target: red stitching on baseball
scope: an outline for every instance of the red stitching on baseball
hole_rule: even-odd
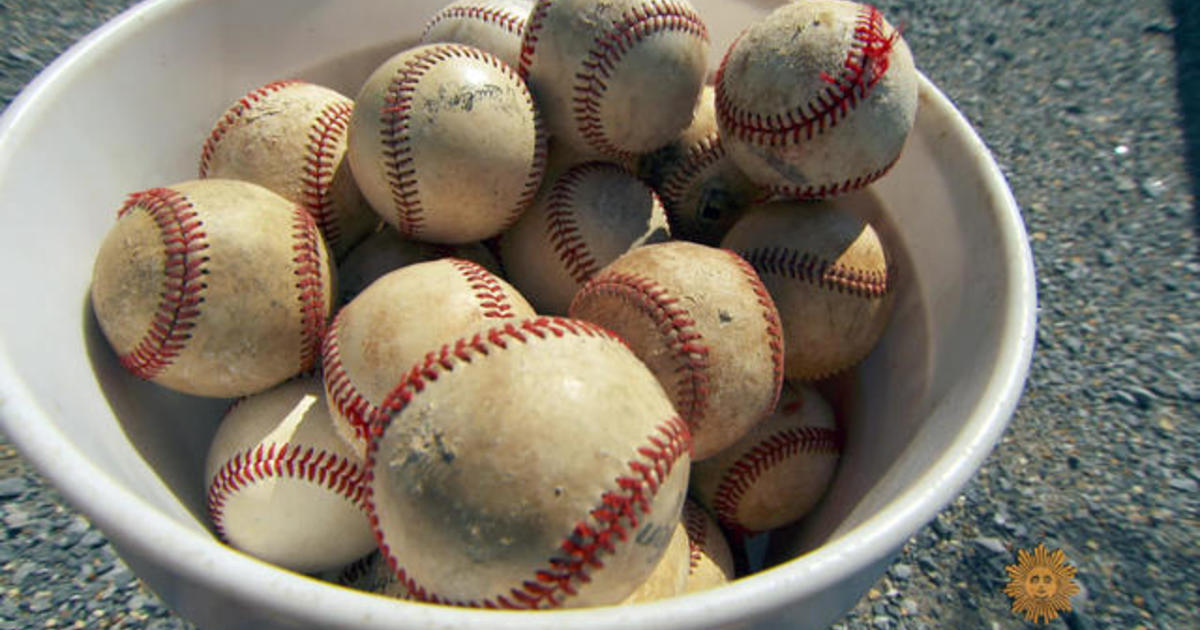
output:
[[[449,263],[462,275],[477,299],[483,316],[487,318],[515,318],[508,295],[496,276],[476,263],[458,258],[448,258]]]
[[[237,101],[216,124],[203,145],[199,169],[199,178],[207,178],[211,161],[215,153],[217,146],[235,122],[261,101],[267,97],[288,87],[305,83],[297,80],[283,80],[271,82],[250,92]]]
[[[265,447],[261,444],[234,455],[215,473],[208,492],[207,507],[216,532],[221,539],[227,541],[223,520],[227,501],[240,490],[261,481],[278,478],[292,478],[312,482],[347,499],[360,510],[366,511],[365,492],[365,471],[352,461],[336,453],[288,443],[277,444],[273,443]]]
[[[303,175],[301,181],[303,187],[300,194],[306,208],[312,215],[330,247],[334,247],[341,239],[341,226],[334,208],[330,189],[336,166],[334,159],[338,145],[345,137],[353,108],[353,102],[339,100],[328,104],[320,111],[307,133],[308,142]]]
[[[410,144],[409,127],[413,96],[420,81],[437,63],[454,58],[466,58],[487,63],[510,77],[522,87],[524,83],[510,66],[491,54],[473,47],[454,44],[438,44],[429,46],[405,62],[389,85],[384,99],[386,103],[381,112],[381,142],[384,147],[382,153],[396,213],[399,232],[410,238],[417,237],[422,230],[425,219]],[[534,163],[525,185],[525,191],[509,214],[509,223],[515,220],[529,203],[541,179],[545,160],[544,136],[535,114],[535,125],[538,129]],[[530,108],[534,108],[532,97],[526,88],[525,95]]]
[[[669,0],[649,0],[627,11],[604,32],[596,37],[593,44],[575,77],[573,111],[577,128],[584,140],[595,149],[607,154],[622,157],[632,156],[631,152],[616,146],[609,137],[600,114],[600,105],[608,85],[624,55],[642,40],[652,35],[667,32],[676,32],[696,37],[707,43],[709,38],[706,26],[690,6]]]
[[[580,228],[573,201],[578,186],[584,178],[597,173],[612,173],[627,177],[629,173],[614,164],[599,162],[590,162],[572,168],[555,182],[546,201],[546,231],[550,244],[559,257],[568,275],[578,284],[584,284],[601,266],[588,249],[588,244]],[[657,194],[650,190],[654,200],[660,205]]]
[[[196,323],[208,284],[201,280],[208,273],[207,264],[210,256],[200,254],[209,247],[199,214],[185,195],[169,188],[155,188],[130,195],[118,214],[120,219],[136,209],[146,211],[158,226],[165,252],[163,289],[157,312],[153,317],[145,334],[130,352],[119,357],[121,365],[138,377],[149,380],[154,378],[170,365],[186,344]]]
[[[736,252],[726,249],[721,249],[731,257],[743,273],[756,297],[767,325],[767,334],[769,338],[769,345],[772,354],[773,372],[776,384],[773,395],[762,415],[764,417],[772,412],[777,404],[781,393],[784,373],[784,345],[781,321],[775,304],[759,275],[752,265]]]
[[[865,187],[885,175],[895,164],[899,160],[898,156],[882,168],[875,171],[839,182],[826,183],[801,187],[782,185],[773,185],[769,187],[769,191],[786,198],[802,200],[820,199],[845,193]]]
[[[340,351],[339,334],[342,315],[345,311],[343,310],[338,313],[324,338],[322,346],[322,368],[327,396],[339,415],[348,422],[358,439],[365,443],[369,440],[369,433],[368,423],[375,409],[353,383],[345,370]]]
[[[685,530],[687,535],[689,547],[689,576],[697,569],[702,559],[702,552],[707,542],[707,517],[699,506],[693,504],[689,501],[684,504],[683,514]]]
[[[295,286],[299,292],[300,311],[302,319],[300,371],[309,370],[315,363],[326,328],[326,308],[321,269],[321,248],[319,230],[313,217],[302,207],[298,205],[294,207],[293,236],[295,243],[293,247],[295,268],[293,272],[297,279]]]
[[[714,131],[689,147],[684,157],[665,179],[660,187],[661,196],[673,231],[678,225],[678,217],[689,189],[701,174],[725,158],[726,152],[718,132]]]
[[[694,428],[703,424],[708,408],[709,384],[709,349],[692,316],[679,298],[670,294],[667,289],[651,279],[628,273],[605,271],[595,276],[575,297],[568,312],[575,313],[580,304],[594,295],[609,296],[623,301],[650,318],[669,349],[676,364],[675,405],[680,414]]]
[[[759,273],[791,278],[814,285],[822,289],[869,299],[876,299],[884,296],[893,288],[889,271],[878,271],[852,268],[829,261],[809,253],[786,247],[764,247],[739,252]]]
[[[431,593],[414,581],[399,564],[383,537],[373,503],[372,479],[378,440],[372,439],[368,448],[365,497],[371,526],[380,549],[393,573],[406,587],[412,596],[421,601],[470,607],[524,609],[555,607],[564,599],[577,593],[577,584],[589,581],[588,570],[603,567],[603,556],[614,551],[616,544],[626,540],[640,522],[640,517],[650,513],[653,496],[681,456],[691,452],[691,437],[686,423],[675,415],[658,427],[636,451],[640,458],[628,462],[629,473],[616,478],[617,489],[605,492],[585,520],[581,520],[563,541],[559,554],[548,559],[548,565],[534,572],[533,576],[507,593],[479,601],[452,601]],[[393,418],[442,373],[507,348],[509,344],[530,342],[532,336],[541,339],[571,335],[604,338],[625,344],[615,333],[589,322],[555,317],[542,317],[507,324],[443,346],[439,351],[428,353],[423,363],[416,365],[379,407],[371,423],[373,436],[381,436]]]
[[[713,498],[713,510],[725,526],[736,532],[751,533],[736,518],[742,497],[764,472],[786,459],[802,453],[814,453],[837,454],[841,448],[841,435],[836,429],[806,426],[783,430],[766,437],[736,461],[722,478]]]
[[[754,144],[775,147],[810,140],[827,129],[834,127],[864,100],[888,70],[892,48],[899,35],[897,31],[885,35],[883,16],[874,6],[863,6],[857,19],[853,40],[838,78],[822,71],[820,78],[827,86],[806,104],[785,113],[765,114],[750,111],[733,102],[726,91],[723,79],[729,56],[728,52],[718,69],[715,80],[715,101],[717,113],[724,128],[741,140]]]
[[[548,13],[551,4],[550,0],[538,0],[531,13],[522,36],[522,42],[517,71],[522,80],[528,80],[537,42],[539,38],[538,34],[544,27],[544,21]]]
[[[425,27],[420,40],[425,41],[430,31],[438,24],[449,19],[468,19],[477,20],[498,26],[510,34],[520,37],[526,21],[525,17],[513,11],[511,7],[467,6],[450,6],[444,8],[432,17]]]

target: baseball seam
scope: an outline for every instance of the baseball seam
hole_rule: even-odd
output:
[[[746,533],[750,531],[741,524],[737,515],[743,496],[766,471],[788,458],[804,453],[837,454],[840,450],[841,434],[835,429],[805,426],[783,430],[767,436],[751,449],[740,456],[728,469],[721,479],[712,502],[713,510],[724,525],[733,531]]]
[[[200,253],[210,247],[199,214],[185,195],[169,188],[155,188],[130,195],[118,214],[120,219],[136,209],[145,210],[158,225],[165,252],[163,289],[158,307],[145,334],[131,351],[118,357],[121,365],[138,377],[149,380],[154,378],[167,368],[184,348],[199,315],[207,283],[201,280],[208,272],[209,256]]]
[[[300,310],[302,321],[300,363],[300,371],[308,370],[315,364],[326,329],[326,306],[321,268],[321,254],[320,233],[315,221],[305,208],[297,205],[294,209],[293,232],[294,274],[297,278],[295,286],[299,293]]]
[[[424,42],[435,27],[444,21],[452,19],[462,19],[475,20],[497,26],[508,33],[520,37],[526,21],[525,17],[516,13],[509,7],[477,6],[451,6],[443,9],[433,16],[424,28],[420,41]]]
[[[373,438],[368,450],[366,499],[370,523],[380,549],[394,574],[417,600],[435,603],[484,608],[532,609],[558,606],[567,597],[577,594],[577,585],[589,581],[589,570],[603,567],[603,555],[613,551],[617,543],[628,540],[643,516],[651,512],[651,500],[682,455],[690,452],[691,442],[687,424],[676,415],[658,427],[635,452],[641,457],[628,462],[629,473],[615,478],[617,489],[604,492],[587,518],[579,521],[563,541],[559,552],[547,560],[547,565],[507,593],[479,601],[452,601],[430,592],[416,582],[401,566],[385,540],[374,508],[372,480],[378,440]],[[619,337],[599,326],[586,322],[561,318],[543,317],[491,329],[443,346],[440,351],[428,353],[424,362],[415,366],[380,406],[372,423],[373,436],[381,436],[393,417],[401,411],[434,380],[444,373],[508,348],[509,344],[530,342],[530,337],[541,339],[574,335],[605,338],[623,344]]]
[[[764,417],[772,413],[778,402],[782,389],[785,363],[783,330],[777,307],[754,267],[736,252],[726,249],[721,249],[728,254],[742,272],[755,296],[760,307],[766,324],[766,332],[771,355],[775,385],[773,394],[761,415]]]
[[[889,270],[879,271],[853,268],[830,261],[813,254],[786,247],[767,247],[737,251],[758,273],[790,278],[813,285],[822,289],[868,299],[882,298],[891,291],[893,279]]]
[[[352,381],[345,368],[341,355],[339,335],[342,318],[346,310],[344,308],[335,318],[324,338],[322,349],[322,367],[327,396],[340,418],[346,421],[353,430],[355,435],[361,442],[366,443],[369,439],[369,429],[368,424],[374,408]]]
[[[595,296],[607,296],[622,301],[650,318],[676,363],[674,371],[677,376],[673,400],[680,414],[694,430],[704,422],[708,409],[709,387],[709,349],[703,336],[696,327],[696,321],[680,299],[672,295],[669,290],[651,279],[628,273],[608,271],[595,276],[575,297],[569,310],[573,315],[588,300]]]
[[[722,61],[715,80],[715,106],[722,126],[740,140],[753,144],[777,147],[809,140],[835,126],[869,96],[874,87],[888,71],[890,55],[898,33],[885,34],[883,15],[873,6],[864,6],[857,17],[853,41],[846,55],[840,75],[835,77],[823,71],[819,78],[827,85],[807,103],[790,111],[774,114],[764,114],[746,110],[732,100],[723,81],[729,54]]]
[[[473,47],[454,44],[430,45],[406,62],[389,84],[384,97],[385,104],[381,111],[381,141],[385,175],[389,185],[399,231],[407,237],[418,238],[425,223],[424,211],[409,133],[414,94],[421,80],[437,63],[454,58],[466,58],[489,64],[524,87],[524,83],[513,69],[495,56]],[[526,179],[523,192],[507,215],[505,227],[511,225],[529,204],[535,194],[543,174],[546,158],[545,135],[531,95],[526,87],[525,94],[527,103],[535,115],[536,141],[533,165]]]
[[[476,298],[483,317],[488,318],[515,318],[507,292],[494,275],[483,267],[473,262],[455,258],[448,258],[449,263],[461,274]]]
[[[550,0],[538,0],[531,12],[522,35],[522,40],[517,71],[522,80],[528,80],[539,36],[538,34],[544,27],[544,21],[549,11],[550,5]]]
[[[633,155],[630,151],[622,149],[611,140],[600,115],[601,103],[622,58],[638,43],[650,36],[666,32],[673,32],[699,38],[706,43],[709,38],[706,27],[694,10],[684,4],[667,0],[651,0],[627,11],[605,31],[597,36],[575,76],[572,103],[576,128],[585,142],[602,153],[623,158]]]
[[[714,165],[719,163],[727,154],[718,132],[714,131],[687,148],[685,156],[667,176],[660,187],[663,202],[673,229],[678,225],[678,215],[682,211],[685,198],[699,177]]]
[[[210,484],[207,499],[208,511],[215,530],[221,539],[228,541],[224,524],[225,509],[230,498],[243,489],[256,483],[270,479],[289,478],[311,482],[343,497],[366,513],[365,492],[365,470],[349,459],[336,453],[289,443],[264,445],[260,443],[229,458],[214,475]]]
[[[689,547],[689,575],[693,574],[702,561],[702,555],[707,543],[707,533],[708,525],[706,516],[698,505],[687,503],[683,510],[684,524],[688,539]]]
[[[577,189],[582,180],[595,173],[614,172],[625,173],[618,166],[601,163],[588,163],[569,170],[555,182],[546,201],[546,232],[553,251],[557,254],[567,273],[576,284],[584,284],[601,266],[590,251],[584,234],[581,230],[574,204]]]
[[[842,181],[808,185],[800,187],[785,185],[772,185],[768,187],[769,191],[786,198],[802,200],[820,199],[842,194],[865,187],[888,173],[898,160],[899,155],[889,163],[880,169]]]
[[[353,102],[338,100],[325,105],[315,118],[307,133],[308,143],[301,183],[303,187],[300,194],[306,208],[312,215],[330,247],[336,248],[341,238],[341,227],[330,189],[336,166],[335,158],[348,129],[349,120],[353,111]]]
[[[237,101],[218,121],[210,133],[202,148],[199,169],[199,177],[203,179],[208,176],[212,160],[219,144],[229,130],[242,116],[265,98],[286,88],[305,83],[297,80],[282,80],[268,83],[248,93]]]

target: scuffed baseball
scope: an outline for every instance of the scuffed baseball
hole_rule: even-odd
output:
[[[259,184],[304,207],[312,214],[334,256],[340,258],[375,227],[378,218],[361,194],[345,161],[346,134],[354,103],[348,98],[328,88],[297,80],[274,81],[251,91],[237,100],[215,123],[202,148],[199,170],[199,177],[235,179]]]
[[[374,281],[392,271],[408,265],[448,257],[465,259],[477,263],[493,274],[500,275],[501,270],[497,258],[481,243],[471,243],[451,246],[431,244],[404,238],[395,229],[385,224],[352,249],[338,266],[338,286],[342,304],[348,303]]]
[[[809,384],[797,383],[785,387],[778,410],[735,444],[714,458],[693,464],[691,493],[730,530],[742,532],[763,532],[795,522],[807,514],[826,491],[835,473],[842,442],[831,407]]]
[[[692,124],[670,145],[643,160],[643,168],[649,172],[662,199],[674,237],[715,246],[740,215],[743,210],[764,193],[763,189],[747,178],[728,156],[724,142],[716,125],[713,87],[705,86],[695,111]]]
[[[545,157],[545,139],[529,90],[511,67],[488,52],[457,44],[428,44],[403,51],[386,61],[373,72],[359,92],[350,124],[348,157],[357,183],[376,212],[406,237],[435,243],[458,244],[479,241],[495,236],[512,224],[529,205],[541,182]]]
[[[735,578],[735,565],[732,552],[727,540],[716,521],[703,506],[690,497],[685,501],[682,517],[689,543],[689,568],[685,591],[689,593],[705,590],[729,583]]]
[[[376,549],[364,504],[365,462],[334,434],[319,378],[304,375],[269,390],[239,400],[224,417],[209,448],[205,472],[208,514],[218,537],[234,547],[279,566],[302,572],[325,571],[346,565]]]
[[[330,409],[338,433],[361,454],[365,456],[370,418],[384,398],[410,369],[443,344],[486,327],[534,316],[534,310],[512,286],[473,262],[452,258],[409,265],[388,273],[374,282],[338,312],[325,337],[322,348],[323,377]]]
[[[636,247],[669,240],[670,233],[664,209],[656,193],[619,165],[597,162],[590,162],[570,168],[540,192],[533,206],[499,241],[499,254],[508,278],[542,314],[565,315],[574,295],[593,274],[619,256]]]
[[[854,366],[868,354],[885,330],[892,309],[895,272],[879,235],[867,222],[829,202],[782,202],[757,205],[747,210],[722,241],[722,247],[736,251],[756,269],[779,308],[784,330],[786,355],[785,366],[787,378],[816,380]]]
[[[825,198],[863,187],[885,174],[898,157],[914,122],[917,103],[917,78],[911,52],[901,36],[874,7],[845,0],[810,0],[785,4],[745,30],[726,53],[716,76],[716,107],[718,123],[730,157],[750,179],[790,198]]]
[[[642,603],[671,598],[684,593],[688,582],[690,551],[687,532],[681,521],[672,532],[663,532],[659,534],[671,536],[666,551],[651,573],[632,594],[620,602],[624,605]]]
[[[377,551],[357,560],[337,570],[318,573],[315,577],[340,586],[397,599],[411,600],[407,587],[396,578],[382,554]]]
[[[237,397],[262,391],[314,366],[333,302],[333,279],[328,250],[313,218],[303,208],[258,185],[234,180],[204,179],[133,193],[118,212],[118,219],[101,244],[93,268],[91,299],[99,325],[123,366],[134,375],[183,393],[213,397]]]
[[[678,524],[687,482],[690,442],[687,428],[648,369],[612,333],[590,323],[560,318],[536,318],[498,327],[446,344],[400,380],[375,417],[368,461],[372,522],[382,552],[415,599],[463,606],[534,609],[614,604],[628,596],[647,578],[664,554],[671,532]]]
[[[708,32],[698,14],[686,0],[541,0],[535,4],[524,34],[520,68],[545,116],[550,133],[575,148],[610,157],[649,151],[663,146],[686,127],[706,73]]]
[[[455,43],[472,46],[493,54],[514,69],[519,65],[522,37],[525,26],[533,5],[532,0],[454,0],[432,16],[426,24],[420,39],[421,44],[440,43]]]
[[[693,433],[693,460],[704,460],[732,444],[775,408],[783,377],[784,342],[777,308],[753,269],[734,252],[683,241],[675,241],[636,248],[603,268],[580,290],[570,305],[570,316],[600,324],[626,339],[634,353],[650,367]]]

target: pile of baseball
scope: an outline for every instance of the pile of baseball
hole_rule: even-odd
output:
[[[400,52],[375,69],[354,99],[303,81],[274,81],[241,97],[219,118],[199,153],[199,179],[130,194],[95,261],[91,300],[100,326],[125,369],[164,387],[196,396],[236,398],[211,443],[205,476],[212,528],[227,544],[281,567],[345,579],[393,596],[454,605],[531,609],[607,605],[667,597],[729,582],[745,536],[796,522],[819,500],[831,481],[845,437],[813,383],[851,368],[871,350],[887,324],[894,279],[888,254],[868,222],[839,208],[837,196],[866,187],[894,164],[914,121],[918,88],[910,51],[875,8],[842,0],[803,0],[783,6],[740,34],[709,84],[707,27],[686,0],[462,0],[430,17],[421,45]]]

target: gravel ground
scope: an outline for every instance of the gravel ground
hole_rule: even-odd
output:
[[[962,495],[910,540],[887,574],[835,628],[1025,628],[1002,591],[1015,551],[1043,543],[1066,552],[1084,591],[1073,600],[1075,612],[1049,625],[1072,628],[1200,628],[1200,489],[1200,361],[1200,255],[1196,196],[1200,186],[1200,4],[1190,0],[882,0],[877,4],[892,21],[902,24],[920,67],[957,103],[992,148],[1022,206],[1039,273],[1039,336],[1027,392],[1001,444]],[[0,435],[0,629],[65,627],[166,629],[188,627],[141,585],[97,531],[62,501]],[[60,1],[52,9],[30,2],[0,0],[0,97],[4,106],[47,63],[76,39],[131,3],[117,0]]]

